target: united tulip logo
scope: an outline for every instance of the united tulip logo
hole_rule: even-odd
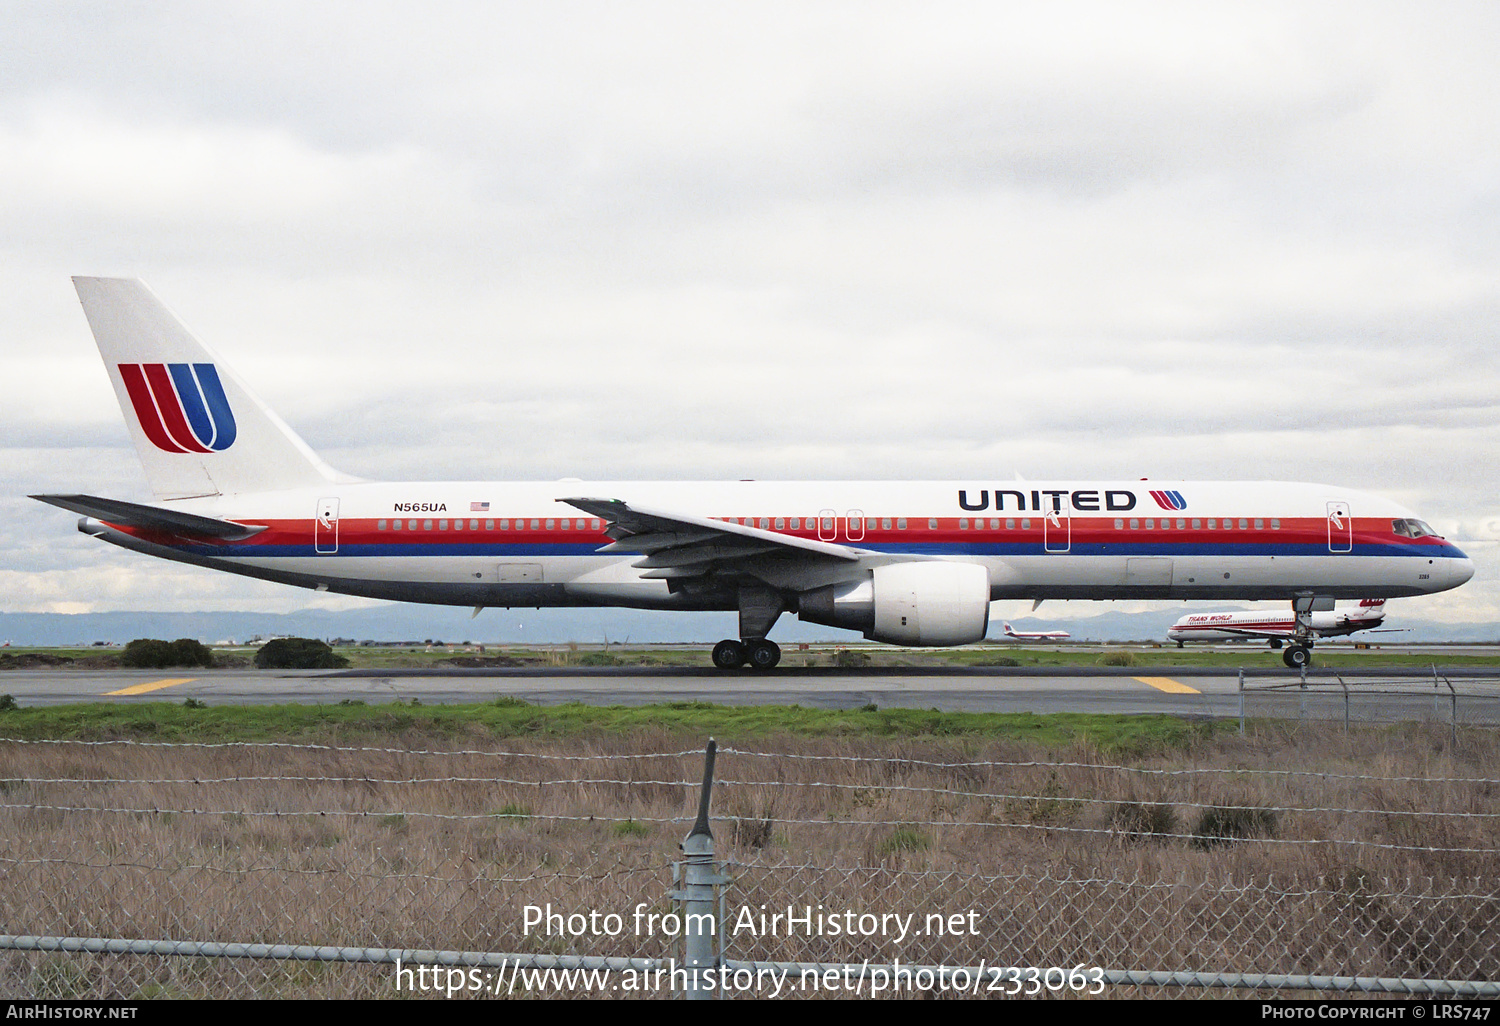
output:
[[[210,363],[136,364],[119,364],[118,368],[142,429],[153,444],[168,453],[205,453],[222,451],[232,446],[236,436],[236,425],[215,366]]]

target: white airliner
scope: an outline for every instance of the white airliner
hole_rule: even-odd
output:
[[[604,606],[738,612],[738,638],[719,642],[712,656],[720,668],[775,666],[780,650],[767,636],[783,612],[897,645],[948,646],[978,641],[986,635],[990,602],[999,599],[1175,599],[1291,601],[1298,614],[1298,645],[1312,645],[1311,610],[1332,608],[1333,599],[1421,595],[1458,587],[1473,575],[1471,560],[1400,506],[1374,495],[1318,484],[1085,482],[1003,483],[982,476],[956,482],[370,482],[333,471],[137,280],[76,277],[77,290],[158,503],[147,505],[82,494],[34,496],[82,515],[81,532],[153,556],[313,589],[392,600],[483,607]]]
[[[1018,632],[1013,629],[1009,621],[1003,623],[1002,628],[1005,635],[1018,640],[1058,640],[1070,638],[1070,633],[1063,631],[1042,631],[1036,632],[1022,631]]]
[[[1167,636],[1181,648],[1185,642],[1223,641],[1251,638],[1268,640],[1272,649],[1280,649],[1284,642],[1296,640],[1297,624],[1295,614],[1258,611],[1192,614],[1182,617],[1168,629]],[[1344,636],[1360,631],[1377,630],[1385,619],[1386,599],[1363,599],[1357,607],[1312,613],[1310,628],[1312,635],[1318,638]],[[1301,656],[1292,655],[1288,665],[1301,665]]]

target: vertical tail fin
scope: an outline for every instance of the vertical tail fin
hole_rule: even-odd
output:
[[[162,499],[321,486],[332,480],[347,479],[333,471],[212,352],[196,340],[141,281],[130,279],[77,277],[73,280],[152,490]]]

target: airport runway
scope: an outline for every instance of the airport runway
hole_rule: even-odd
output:
[[[189,697],[211,704],[334,704],[348,700],[376,703],[417,700],[424,704],[482,702],[506,695],[541,704],[639,705],[652,703],[698,701],[732,705],[793,704],[821,708],[855,708],[872,703],[881,707],[1000,712],[1145,714],[1160,713],[1196,717],[1233,717],[1239,714],[1239,680],[1235,671],[1176,668],[1172,670],[1090,668],[1026,669],[1002,668],[930,669],[786,669],[765,674],[633,667],[624,668],[332,671],[181,670],[171,671],[84,671],[45,669],[12,670],[0,675],[0,693],[10,694],[22,707],[85,702],[181,702]],[[1433,689],[1430,673],[1411,671],[1400,687],[1417,695],[1411,704],[1427,712],[1442,695]],[[1276,672],[1249,679],[1256,688],[1279,685],[1296,693],[1297,674]],[[1467,689],[1500,697],[1500,685],[1476,681]],[[1333,679],[1313,673],[1309,682]],[[1454,671],[1456,682],[1467,675]]]

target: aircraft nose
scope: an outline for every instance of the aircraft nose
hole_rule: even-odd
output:
[[[1461,554],[1459,557],[1448,561],[1452,564],[1449,571],[1450,587],[1457,587],[1467,582],[1474,576],[1475,570],[1472,560]]]

